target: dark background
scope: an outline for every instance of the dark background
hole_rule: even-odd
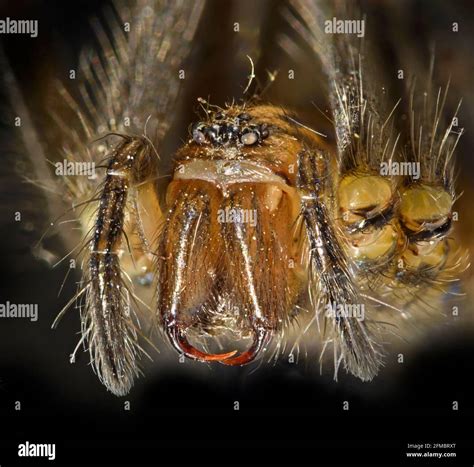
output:
[[[166,352],[145,365],[144,374],[128,396],[120,399],[106,392],[88,365],[88,356],[80,352],[76,364],[70,365],[67,359],[78,339],[79,321],[77,313],[69,312],[56,331],[50,329],[53,319],[74,292],[74,278],[68,281],[59,299],[57,294],[67,266],[54,269],[32,256],[31,248],[47,224],[45,198],[39,189],[22,182],[21,173],[30,169],[11,124],[11,111],[5,89],[0,117],[1,158],[0,201],[0,302],[39,303],[40,317],[34,324],[26,320],[1,320],[0,335],[0,466],[19,463],[16,455],[18,442],[56,442],[57,463],[138,463],[145,458],[158,465],[166,454],[175,462],[200,463],[221,463],[226,461],[281,462],[300,463],[304,456],[314,465],[322,461],[403,465],[407,442],[457,442],[457,466],[474,464],[472,423],[474,412],[472,375],[474,351],[471,317],[462,325],[447,332],[441,329],[408,355],[405,364],[397,366],[392,359],[373,383],[364,383],[342,373],[336,384],[328,367],[320,376],[317,363],[300,360],[299,364],[280,363],[253,368],[228,368],[171,360]],[[266,69],[281,68],[284,74],[292,60],[279,51],[273,35],[281,26],[276,2],[241,2],[238,9],[233,2],[210,1],[196,39],[200,51],[190,59],[195,71],[167,146],[171,152],[186,135],[186,126],[194,119],[195,97],[209,95],[219,104],[242,93],[248,71],[245,49],[252,46],[255,21],[262,21],[261,56],[258,74],[263,77]],[[40,30],[38,38],[3,36],[3,47],[37,128],[41,131],[42,115],[49,111],[43,90],[54,78],[75,65],[79,51],[90,42],[92,35],[88,20],[91,15],[99,15],[105,1],[34,1],[0,2],[0,17],[38,18]],[[437,35],[440,40],[439,58],[447,64],[442,69],[453,75],[454,94],[465,98],[461,119],[468,131],[459,148],[460,184],[465,193],[458,206],[461,213],[460,241],[469,248],[472,236],[472,135],[469,127],[473,120],[472,90],[473,62],[470,51],[474,34],[471,2],[438,2],[406,1],[400,3],[410,21],[404,23],[420,40]],[[309,115],[307,101],[324,95],[324,84],[314,91],[314,78],[305,78],[290,86],[282,80],[269,91],[268,99],[300,110],[304,116]],[[386,40],[396,44],[397,26],[391,24],[393,2],[368,2],[369,7],[379,15]],[[240,44],[230,33],[234,11],[248,33],[248,43]],[[449,40],[442,35],[447,22],[460,21],[463,35]],[[28,218],[28,222],[13,223],[13,213],[20,209]],[[470,299],[463,308],[465,315],[472,316]],[[60,250],[58,236],[47,240]],[[428,465],[449,465],[447,461],[433,460]],[[450,410],[453,400],[459,401],[459,411]],[[342,411],[343,401],[350,401],[350,411]],[[466,276],[465,285],[470,294],[471,275]],[[14,411],[15,401],[21,401],[21,411]],[[240,401],[240,411],[233,411],[234,401]],[[124,401],[130,401],[130,411],[124,411]]]

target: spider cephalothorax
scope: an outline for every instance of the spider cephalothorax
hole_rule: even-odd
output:
[[[201,123],[194,127],[192,139],[176,154],[174,177],[168,188],[166,201],[169,211],[161,237],[159,257],[172,259],[159,264],[158,308],[168,335],[175,347],[189,357],[205,360],[218,360],[227,365],[244,364],[254,359],[270,340],[289,320],[289,311],[293,309],[302,287],[298,249],[302,244],[295,239],[294,226],[298,219],[300,202],[296,182],[298,155],[303,148],[301,138],[296,138],[297,128],[289,124],[284,111],[274,106],[251,106],[229,108],[227,114],[220,112],[209,115],[210,124],[204,128]],[[253,343],[248,350],[236,356],[236,351],[222,354],[206,353],[189,344],[186,333],[200,329],[200,324],[206,322],[206,335],[216,334],[216,323],[220,323],[220,330],[229,330],[235,334],[236,329],[228,329],[232,313],[240,317],[240,335],[253,335]]]

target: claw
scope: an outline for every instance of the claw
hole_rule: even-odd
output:
[[[254,360],[268,341],[270,336],[268,331],[264,327],[254,329],[254,340],[252,346],[246,351],[237,356],[237,350],[219,354],[211,354],[200,351],[190,344],[185,334],[185,331],[181,330],[176,324],[171,324],[166,327],[168,336],[176,349],[189,358],[202,361],[217,361],[223,364],[231,366],[237,366],[244,365]]]
[[[262,327],[254,329],[254,340],[252,346],[246,351],[239,355],[220,361],[220,363],[231,366],[235,366],[244,365],[254,360],[258,355],[262,349],[268,342],[270,336],[269,331]]]
[[[222,361],[233,356],[237,353],[237,350],[232,351],[227,353],[217,354],[209,354],[201,351],[192,346],[188,341],[186,336],[184,332],[174,325],[175,326],[167,326],[167,333],[174,347],[181,353],[182,353],[189,358],[204,361]]]

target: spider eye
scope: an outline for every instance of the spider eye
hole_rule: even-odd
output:
[[[205,134],[204,134],[202,126],[197,126],[197,127],[193,129],[192,134],[193,139],[196,143],[201,144],[203,144],[206,140]]]
[[[247,113],[242,113],[237,116],[237,118],[238,120],[244,122],[249,121],[251,120],[251,116]]]
[[[216,141],[218,137],[218,133],[215,129],[209,128],[208,127],[205,131],[204,135],[208,137],[213,143],[216,142]]]
[[[247,145],[252,145],[256,143],[259,139],[259,134],[255,131],[249,130],[251,131],[246,132],[240,137],[242,144]]]

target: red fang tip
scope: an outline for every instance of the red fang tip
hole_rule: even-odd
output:
[[[263,328],[254,329],[254,338],[252,346],[246,351],[240,355],[232,357],[221,361],[220,363],[227,365],[234,366],[244,365],[251,362],[256,358],[267,343],[270,336],[267,330]]]
[[[189,358],[202,361],[220,361],[224,360],[233,356],[237,353],[237,350],[232,351],[227,353],[217,354],[211,354],[203,352],[197,349],[189,343],[186,336],[184,332],[179,329],[175,326],[171,326],[173,327],[168,327],[168,335],[174,347],[181,353],[182,353]]]
[[[176,325],[167,326],[167,333],[174,347],[181,353],[189,358],[206,362],[211,361],[217,361],[223,364],[231,366],[240,366],[249,363],[255,359],[267,342],[269,335],[267,331],[263,329],[258,329],[254,330],[254,340],[252,346],[246,351],[237,356],[237,350],[219,354],[212,354],[203,352],[197,349],[189,343],[184,331],[180,330]]]

